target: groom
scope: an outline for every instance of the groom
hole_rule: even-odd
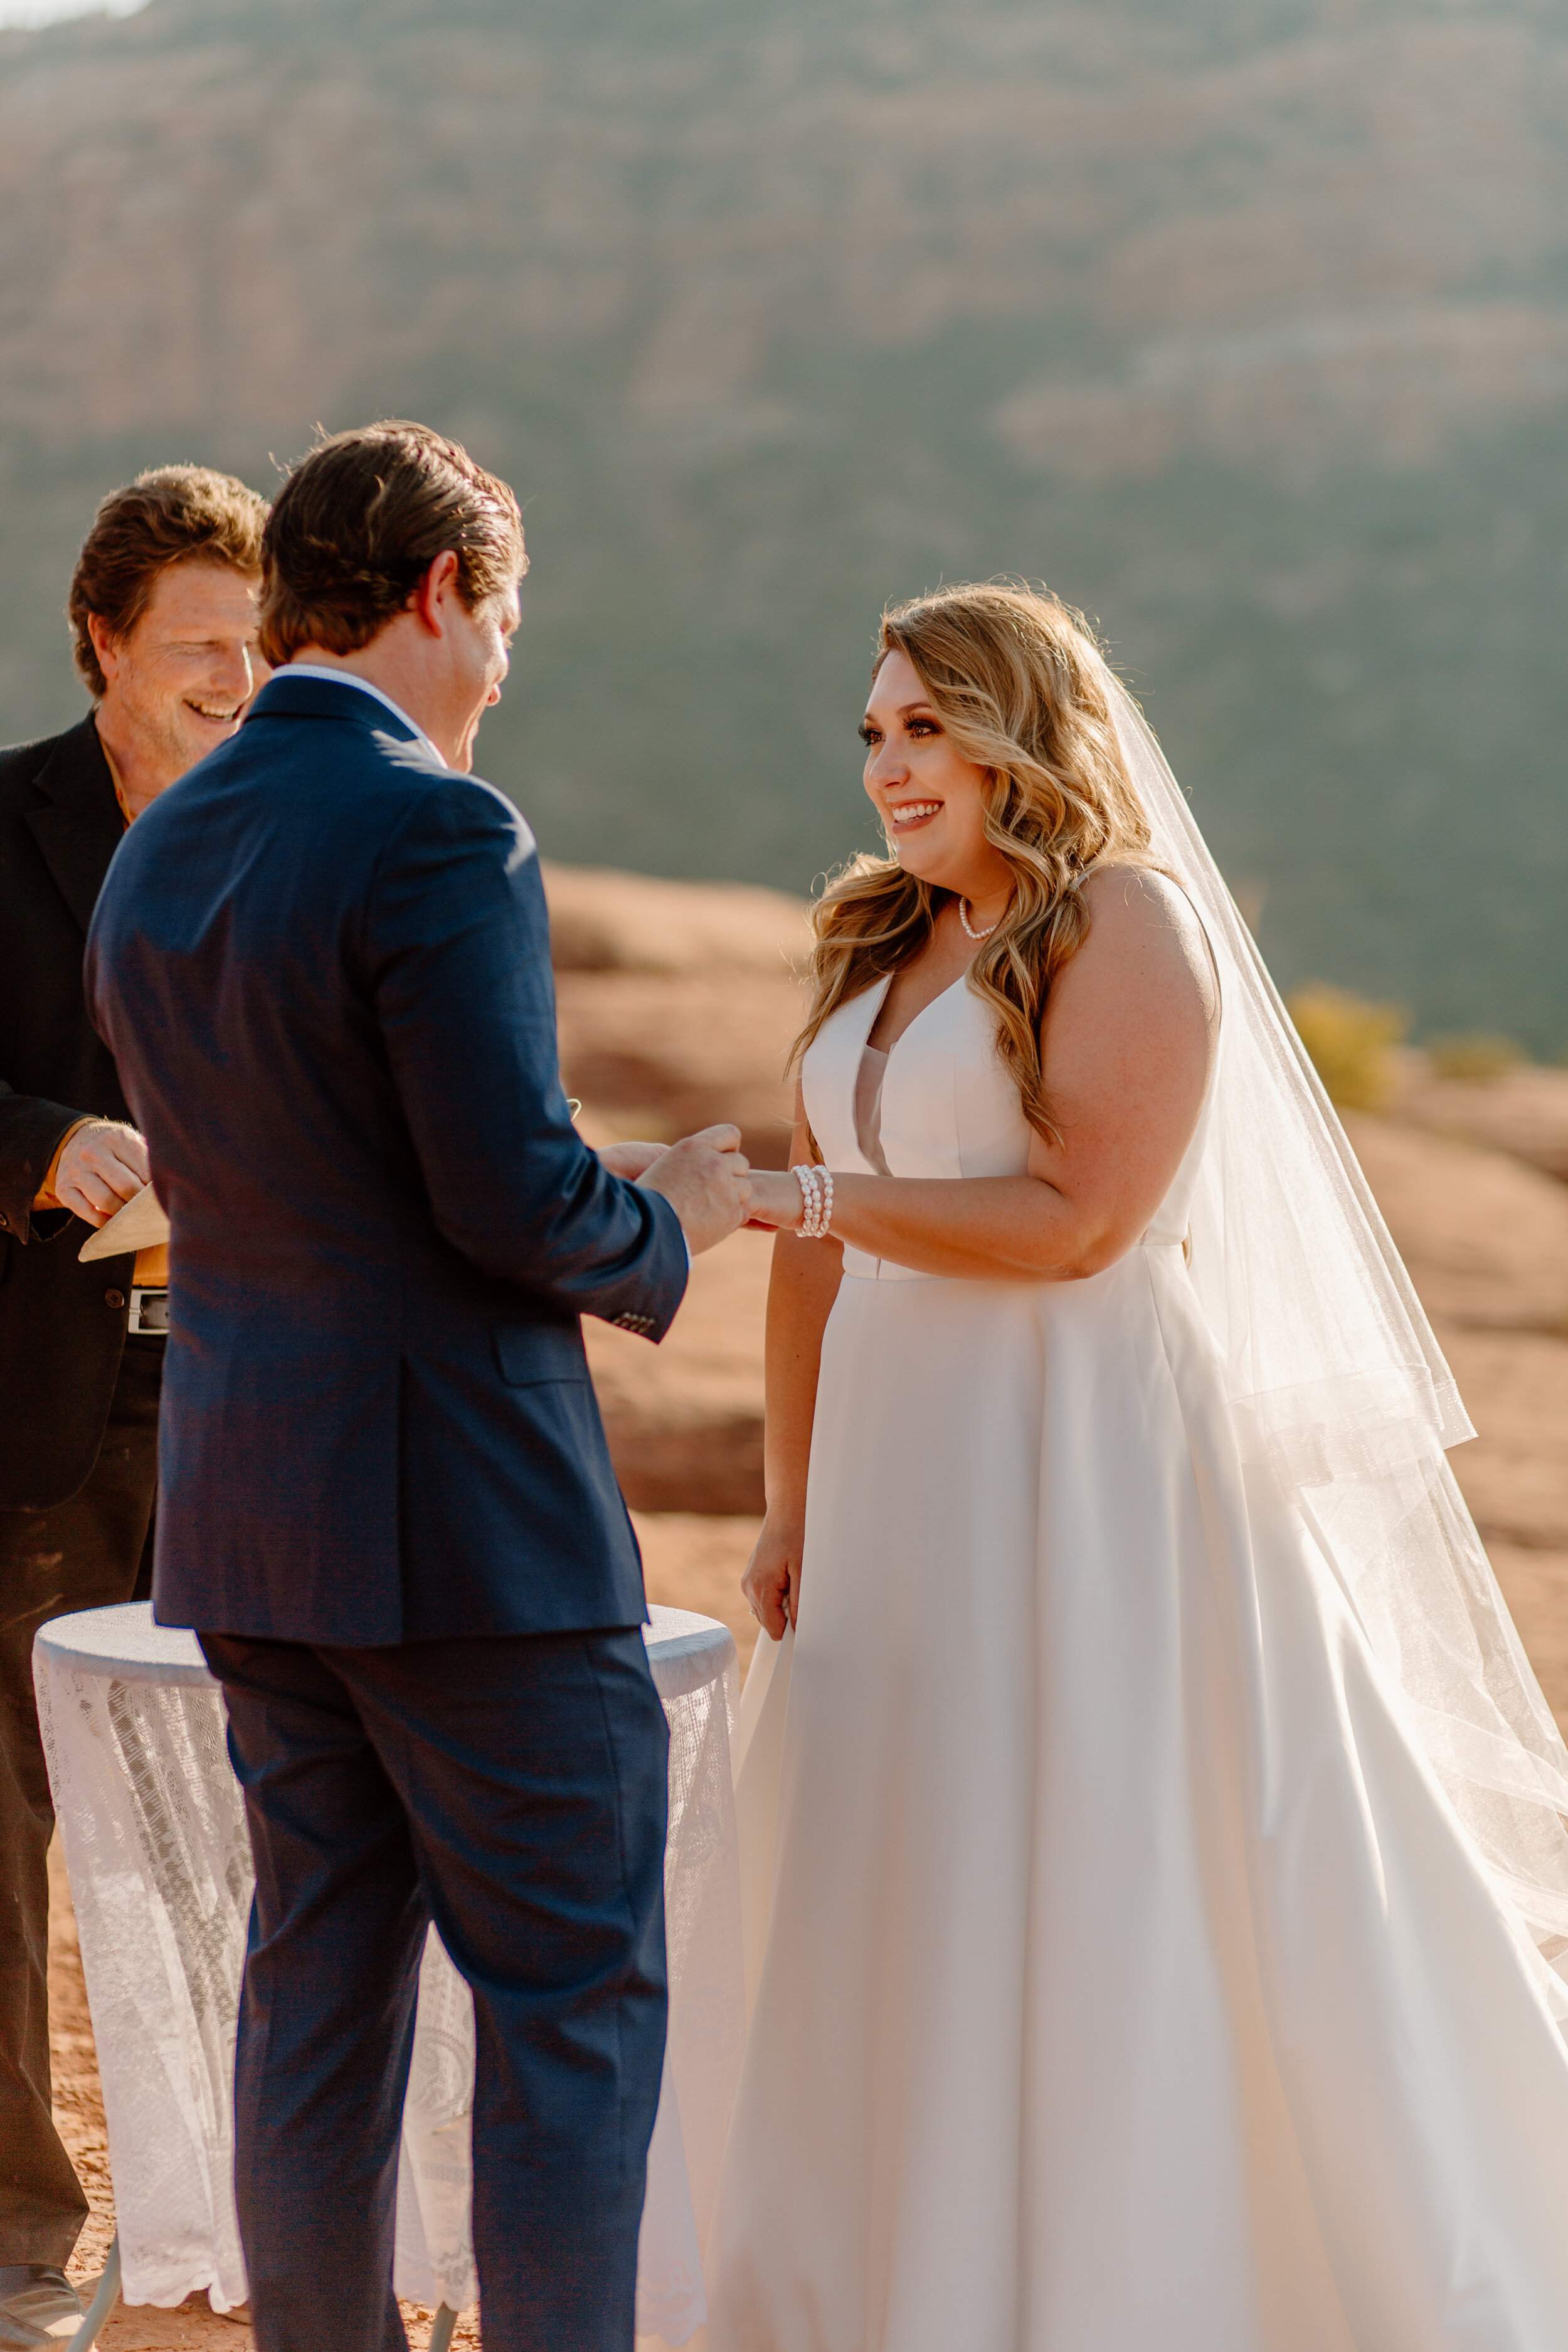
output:
[[[515,499],[451,442],[398,423],[324,440],[286,481],[264,538],[261,642],[278,669],[240,733],[145,812],[110,866],[88,944],[88,1001],[120,1067],[174,1231],[154,1604],[160,1622],[195,1627],[223,1688],[257,1868],[236,2073],[237,2196],[260,2352],[391,2352],[406,2342],[390,2284],[399,2131],[422,1945],[431,1919],[476,1999],[473,2222],[487,2343],[511,2352],[630,2352],[638,2224],[664,2046],[666,1725],[644,1652],[641,1567],[598,1420],[579,1327],[584,1312],[661,1339],[700,1252],[742,1223],[748,1186],[733,1129],[679,1143],[626,1181],[578,1140],[558,1078],[545,908],[531,835],[507,801],[468,775],[479,717],[499,697],[526,557]]]

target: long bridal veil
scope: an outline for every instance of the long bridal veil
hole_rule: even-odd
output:
[[[1488,1867],[1500,1901],[1540,1954],[1544,1984],[1559,2019],[1568,2018],[1568,1752],[1534,1677],[1445,1454],[1473,1432],[1442,1354],[1342,1131],[1159,747],[1131,696],[1105,673],[1122,753],[1151,823],[1156,856],[1179,877],[1203,919],[1218,963],[1225,1022],[1211,1137],[1192,1211],[1191,1274],[1221,1354],[1242,1462],[1272,1470],[1339,1580],[1375,1654],[1402,1700],[1408,1725]]]

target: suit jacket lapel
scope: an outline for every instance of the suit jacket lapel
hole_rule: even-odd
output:
[[[28,822],[54,879],[86,936],[110,861],[126,829],[95,724],[90,717],[61,737],[33,782],[38,800],[27,812]]]

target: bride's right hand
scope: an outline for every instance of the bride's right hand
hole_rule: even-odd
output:
[[[798,1231],[804,1220],[804,1203],[799,1183],[792,1172],[769,1170],[752,1170],[749,1174],[748,1222],[752,1226],[770,1230]]]
[[[764,1632],[775,1642],[782,1639],[786,1625],[795,1622],[800,1580],[802,1527],[797,1517],[787,1523],[771,1512],[765,1517],[742,1584],[742,1592]]]

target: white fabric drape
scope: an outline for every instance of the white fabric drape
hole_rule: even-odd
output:
[[[1106,673],[1122,752],[1152,825],[1155,854],[1177,876],[1199,911],[1217,961],[1225,1010],[1225,1050],[1217,1076],[1213,1133],[1192,1205],[1192,1276],[1225,1361],[1231,1415],[1244,1462],[1268,1464],[1333,1560],[1369,1642],[1402,1695],[1421,1745],[1505,1899],[1551,1968],[1553,2007],[1568,2018],[1568,1752],[1533,1675],[1444,1453],[1473,1433],[1449,1370],[1330,1103],[1154,738],[1130,696]]]
[[[103,2091],[126,2302],[171,2307],[205,2288],[220,2311],[245,2302],[247,2290],[233,2199],[233,2071],[238,2000],[253,1877],[240,1792],[227,1759],[223,1703],[193,1637],[153,1626],[146,1603],[57,1620],[40,1633],[34,1655],[40,1724],[71,1886]],[[734,1645],[722,1628],[690,1612],[657,1609],[649,1633],[650,1662],[670,1727],[669,1832],[665,1874],[671,2019],[639,2252],[637,2328],[656,2343],[684,2345],[707,2316],[700,2265],[743,2038],[742,1954],[730,1735],[739,1691]],[[432,1930],[422,1962],[416,2031],[405,2108],[394,2280],[405,2298],[461,2309],[477,2300],[469,2219],[474,2028],[471,1997]]]

